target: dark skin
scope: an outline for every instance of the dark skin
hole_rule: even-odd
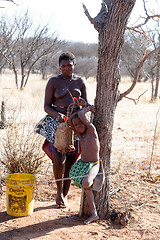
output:
[[[76,113],[71,115],[71,116],[68,121],[69,125],[71,125],[72,128],[80,140],[81,152],[81,158],[83,162],[96,162],[98,159],[99,161],[99,147],[100,149],[99,142],[97,132],[95,126],[91,123],[89,122],[85,116],[85,113],[89,112],[87,111],[95,112],[95,107],[91,105],[86,108],[84,108]],[[77,117],[74,117],[76,116],[77,114]]]
[[[62,60],[60,63],[61,74],[56,77],[53,77],[48,81],[45,92],[45,98],[44,107],[45,111],[51,116],[56,117],[61,124],[64,120],[64,116],[65,118],[67,113],[67,107],[74,102],[70,94],[71,93],[73,97],[77,98],[81,97],[87,101],[87,92],[86,81],[81,78],[74,75],[73,74],[75,66],[74,62],[70,60]],[[53,163],[54,161],[53,167],[54,175],[55,179],[68,178],[70,169],[74,162],[75,156],[75,152],[68,154],[62,154],[58,152],[56,148],[54,148],[53,155]],[[56,181],[57,189],[56,202],[59,207],[66,207],[67,194],[69,190],[71,180],[66,180],[64,181]]]
[[[73,113],[68,120],[68,123],[72,128],[80,140],[81,152],[81,158],[82,162],[99,162],[99,155],[100,145],[97,132],[95,126],[87,120],[87,119],[85,115],[90,110],[93,114],[95,111],[95,107],[91,105],[87,107],[80,110],[76,113]],[[94,201],[94,195],[93,197],[92,187],[93,181],[97,174],[98,174],[99,166],[98,164],[94,165],[83,179],[82,181],[82,185],[86,194],[86,196],[91,214],[91,216],[83,223],[88,224],[99,219]]]

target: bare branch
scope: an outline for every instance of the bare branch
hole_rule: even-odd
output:
[[[146,56],[146,48],[144,54],[144,55],[141,60],[137,68],[134,79],[131,86],[128,90],[121,94],[120,95],[119,100],[118,100],[119,102],[122,98],[127,96],[134,88],[136,84],[138,79],[139,73],[142,67],[144,62],[152,55],[159,50],[160,50],[160,45],[159,47],[153,50],[148,54]]]
[[[132,30],[136,28],[139,28],[145,25],[146,23],[147,25],[147,23],[150,19],[159,18],[160,18],[160,15],[159,14],[155,14],[149,15],[147,11],[146,4],[145,0],[143,0],[144,10],[147,17],[143,18],[145,19],[143,23],[138,24],[138,25],[133,27]]]
[[[131,28],[129,29],[133,29],[132,30],[136,28],[139,28],[145,25],[150,19],[159,18],[160,18],[160,16],[158,13],[157,15],[153,15],[149,16],[149,14],[146,19],[145,17],[145,21],[143,23],[139,24],[138,25]]]
[[[93,19],[90,15],[88,11],[88,10],[84,4],[82,4],[84,11],[85,14],[88,18],[91,23],[94,24]]]
[[[95,18],[92,18],[89,13],[88,10],[84,4],[82,4],[84,11],[85,14],[88,18],[90,22],[94,25],[95,29],[99,32],[104,26],[107,22],[108,10],[108,8],[105,2],[103,1],[101,5],[101,9],[100,11]]]
[[[147,90],[141,94],[140,95],[137,99],[135,99],[128,97],[125,96],[125,98],[130,99],[128,100],[133,100],[135,104],[136,105],[137,105],[141,96],[145,94],[148,90]]]
[[[147,17],[149,17],[146,6],[146,4],[145,0],[143,0],[144,9]]]
[[[13,65],[11,64],[13,64],[12,61],[9,60],[9,58],[7,58],[7,56],[3,53],[1,49],[0,50],[1,55],[9,62],[9,64]]]
[[[148,39],[148,40],[152,45],[153,40],[146,35],[145,32],[138,30],[137,30],[134,28],[127,27],[127,28],[131,33],[131,31],[141,34]]]
[[[19,5],[12,0],[5,0],[3,1],[11,2],[16,5],[18,6]]]

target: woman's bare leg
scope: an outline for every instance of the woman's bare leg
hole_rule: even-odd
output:
[[[75,150],[75,151],[68,153],[66,155],[65,167],[64,174],[64,178],[69,178],[69,173],[71,168],[75,161],[75,159],[78,155],[79,153],[80,155],[79,150],[79,143],[78,141],[74,142]],[[65,180],[63,183],[63,195],[66,201],[67,201],[67,195],[70,187],[71,181],[72,180],[67,179],[69,180]]]
[[[69,174],[71,168],[74,163],[76,154],[73,152],[74,153],[70,153],[66,154],[65,168],[64,173],[64,178],[69,178]],[[71,181],[70,179],[66,180],[63,183],[63,195],[67,202],[67,195],[70,187]]]
[[[65,155],[58,152],[57,151],[55,147],[53,150],[53,169],[55,180],[62,179],[64,171],[65,161]],[[61,181],[56,181],[57,188],[56,201],[57,205],[60,207],[66,207],[66,205],[63,195],[63,182]]]

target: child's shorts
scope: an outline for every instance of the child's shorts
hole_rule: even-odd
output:
[[[83,163],[81,159],[78,159],[73,165],[70,170],[69,177],[74,181],[74,185],[75,185],[80,188],[82,188],[82,180],[83,178],[89,171],[97,162],[96,163],[94,162],[89,162]]]

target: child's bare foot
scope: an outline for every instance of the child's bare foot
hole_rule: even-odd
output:
[[[84,224],[90,224],[90,223],[95,221],[99,219],[99,216],[94,214],[95,215],[93,215],[86,220],[85,219]]]
[[[67,202],[66,198],[64,198],[62,194],[57,194],[56,199],[56,203],[59,208],[66,208],[67,206]]]

